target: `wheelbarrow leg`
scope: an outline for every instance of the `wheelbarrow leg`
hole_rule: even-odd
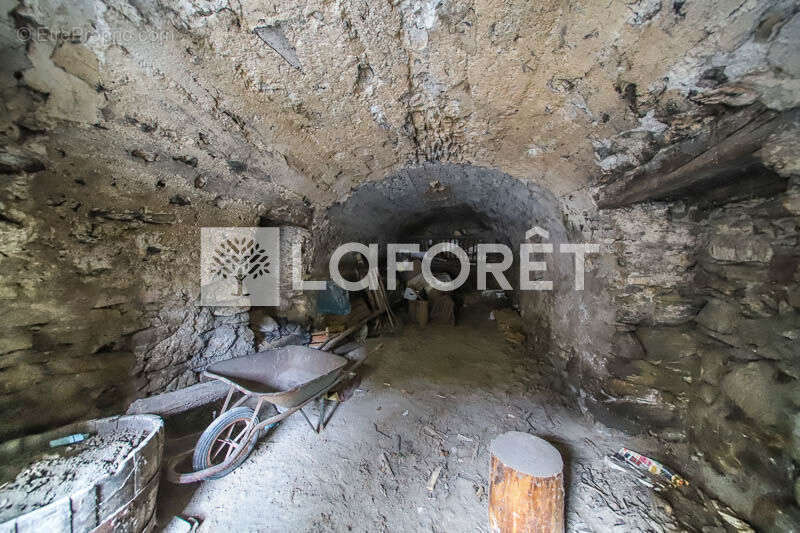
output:
[[[324,395],[320,396],[318,401],[319,405],[319,415],[318,420],[316,425],[313,424],[308,416],[302,408],[299,410],[305,419],[311,429],[316,433],[320,433],[322,428],[325,417],[325,412],[327,404],[327,401]]]
[[[327,405],[327,400],[324,394],[320,399],[320,411],[317,425],[316,430],[317,433],[320,433],[325,417],[325,412]]]
[[[314,431],[316,431],[314,425],[313,425],[303,409],[299,409],[299,410],[308,424],[310,428]]]
[[[224,402],[220,412],[220,415],[224,413],[226,411],[231,400],[236,387],[230,386]]]
[[[334,401],[334,405],[329,414],[326,421],[325,419],[323,422],[322,429],[324,430],[327,426],[341,402],[338,401]]]

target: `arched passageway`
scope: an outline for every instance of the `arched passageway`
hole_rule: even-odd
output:
[[[502,243],[513,250],[514,263],[507,272],[529,341],[527,350],[550,361],[555,367],[556,378],[563,390],[571,390],[576,401],[582,402],[587,395],[580,392],[583,387],[597,382],[595,378],[604,373],[604,362],[594,355],[606,352],[613,333],[614,312],[608,293],[606,265],[597,261],[585,272],[584,290],[576,290],[574,255],[559,251],[562,243],[583,243],[584,234],[570,225],[557,197],[551,192],[531,182],[523,182],[499,171],[470,165],[428,164],[403,170],[380,181],[368,183],[354,190],[348,198],[327,209],[314,247],[317,271],[326,272],[328,259],[337,245],[347,242],[378,243],[402,243],[450,237],[467,238],[472,234],[478,241]],[[552,282],[552,290],[520,290],[519,257],[521,243],[553,244],[553,252],[531,256],[532,260],[545,262],[547,270],[542,273],[531,273],[533,277]],[[533,227],[547,231],[547,238],[540,235],[525,236]]]

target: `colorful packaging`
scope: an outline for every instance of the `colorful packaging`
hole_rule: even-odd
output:
[[[654,475],[667,479],[673,486],[684,486],[690,484],[686,480],[671,471],[662,464],[650,458],[623,447],[616,454],[617,457],[640,470],[644,470],[649,472]]]

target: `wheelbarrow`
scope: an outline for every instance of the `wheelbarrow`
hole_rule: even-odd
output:
[[[220,413],[201,435],[194,449],[180,453],[167,462],[167,479],[173,483],[182,484],[223,477],[233,471],[244,462],[255,446],[259,436],[299,410],[313,431],[319,433],[324,427],[328,392],[342,382],[355,376],[353,372],[366,358],[366,348],[362,347],[348,353],[346,357],[302,346],[287,346],[221,362],[207,368],[202,376],[225,382],[230,386]],[[315,426],[302,408],[318,399],[320,403],[319,418]],[[179,473],[176,467],[191,453],[193,472]],[[263,420],[258,418],[264,404],[271,404],[278,413]],[[254,409],[245,405],[257,401]],[[234,401],[236,394],[242,395]]]

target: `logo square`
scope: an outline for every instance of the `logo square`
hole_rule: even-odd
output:
[[[279,228],[243,227],[201,227],[201,306],[279,306],[280,302],[280,232]]]

